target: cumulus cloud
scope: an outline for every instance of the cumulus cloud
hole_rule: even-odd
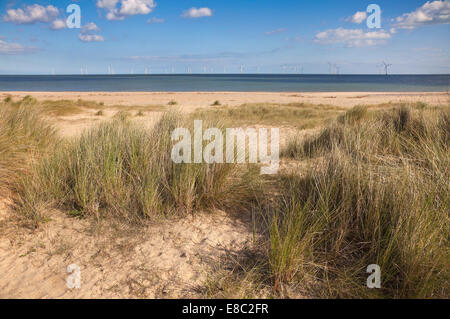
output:
[[[272,35],[284,32],[285,31],[287,31],[283,28],[277,28],[279,29],[272,30],[264,33],[267,35]]]
[[[330,29],[319,33],[315,35],[314,41],[315,43],[324,44],[337,44],[341,43],[348,47],[357,47],[370,46],[382,44],[387,40],[391,38],[391,34],[384,30],[374,31],[370,31],[366,32],[361,29],[349,29],[340,28],[336,29]]]
[[[165,21],[164,19],[160,18],[153,17],[147,20],[148,25],[149,24],[157,24],[164,23]]]
[[[84,42],[102,42],[104,41],[104,37],[95,33],[100,32],[100,29],[95,23],[91,22],[83,26],[82,26],[80,34],[78,36],[79,39]]]
[[[443,1],[437,1],[427,2],[421,7],[410,13],[406,13],[399,17],[395,19],[396,23],[394,27],[402,29],[413,29],[418,27],[427,25],[444,24],[450,24],[450,0],[445,0]]]
[[[153,0],[98,0],[96,4],[98,8],[104,9],[107,11],[106,18],[109,20],[122,20],[127,17],[140,14],[140,15],[144,15],[150,13],[156,6],[156,2]]]
[[[49,22],[59,15],[59,12],[57,8],[51,5],[45,7],[37,4],[33,4],[25,7],[23,10],[22,8],[16,9],[8,9],[3,17],[4,22],[11,22],[17,24],[30,24],[38,22]]]
[[[211,9],[206,7],[202,8],[197,8],[193,7],[183,12],[182,17],[187,18],[194,18],[209,17],[213,15],[212,11]]]
[[[82,27],[82,31],[83,33],[94,32],[99,32],[100,30],[100,29],[95,23],[91,22]]]
[[[102,42],[104,41],[104,37],[100,35],[92,34],[90,34],[80,33],[78,36],[79,39],[84,42]]]
[[[353,23],[360,24],[367,19],[367,13],[363,11],[358,11],[353,15],[345,19],[345,21]]]
[[[50,28],[52,30],[60,30],[66,28],[66,21],[65,21],[61,19],[57,19],[51,23]]]
[[[27,47],[17,43],[9,43],[0,39],[0,54],[7,54],[9,55],[27,53],[33,53],[37,51],[37,48],[31,47]]]

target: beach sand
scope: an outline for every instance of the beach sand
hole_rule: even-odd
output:
[[[102,102],[106,105],[124,105],[128,106],[159,105],[167,105],[169,101],[176,101],[181,110],[187,112],[195,110],[196,108],[209,106],[217,100],[223,105],[237,106],[247,103],[300,103],[323,104],[347,107],[363,104],[368,105],[403,102],[407,103],[422,102],[432,105],[450,104],[450,94],[446,92],[431,93],[423,92],[320,92],[301,92],[282,93],[274,92],[0,92],[0,99],[10,95],[14,98],[22,98],[27,95],[31,95],[39,100],[78,100],[78,99]]]

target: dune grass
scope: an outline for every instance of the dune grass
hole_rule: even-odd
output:
[[[87,101],[79,99],[75,101],[73,100],[56,100],[58,101],[50,100],[38,101],[33,97],[27,94],[23,99],[15,101],[10,97],[6,98],[4,101],[4,103],[13,107],[25,106],[34,107],[35,109],[39,109],[42,115],[55,116],[66,116],[78,114],[82,112],[87,109],[97,109],[101,110],[104,106],[103,103],[99,103],[92,101]]]
[[[445,297],[449,295],[449,262],[450,208],[449,162],[450,116],[449,109],[417,111],[406,107],[401,107],[366,118],[365,111],[360,108],[351,110],[334,124],[322,130],[317,136],[289,145],[285,154],[297,158],[322,158],[302,176],[292,175],[284,178],[285,191],[280,204],[273,216],[270,229],[270,268],[273,274],[276,288],[282,283],[309,287],[308,293],[321,297],[391,297],[396,298]],[[370,264],[379,264],[382,274],[382,290],[372,290],[365,288],[366,268]]]
[[[199,109],[191,115],[193,118],[204,116],[212,118],[220,118],[227,127],[231,127],[253,125],[290,126],[300,129],[304,129],[313,128],[324,124],[333,119],[339,114],[343,112],[345,108],[327,105],[316,105],[301,103],[282,104],[262,103],[258,104],[246,104],[239,106],[222,106],[205,109]]]
[[[41,119],[37,111],[29,106],[29,102],[28,98],[17,104],[11,104],[12,100],[7,98],[0,106],[0,191],[4,192],[7,186],[11,186],[17,177],[18,173],[26,169],[30,162],[52,145],[56,144],[57,140],[55,130]]]
[[[154,112],[161,112],[166,110],[166,106],[162,105],[148,105],[144,106],[122,105],[110,105],[106,106],[103,102],[98,102],[80,99],[76,100],[47,100],[39,101],[30,95],[26,95],[23,99],[14,101],[14,99],[10,96],[6,97],[3,102],[3,104],[15,107],[24,106],[35,107],[33,108],[38,109],[42,116],[55,117],[71,116],[92,111],[96,111],[94,115],[99,116],[103,116],[106,109],[110,109],[120,111],[129,111],[127,112],[136,111],[141,112],[145,111]]]
[[[53,206],[69,211],[71,215],[103,217],[112,216],[133,220],[146,219],[155,219],[166,216],[182,215],[216,207],[245,207],[254,194],[259,172],[256,167],[248,170],[234,164],[175,164],[170,157],[172,145],[171,134],[176,127],[186,127],[180,116],[172,113],[166,114],[150,132],[131,122],[126,112],[119,112],[111,122],[101,124],[97,127],[84,133],[80,138],[68,143],[66,147],[55,149],[49,156],[42,159],[34,168],[31,174],[25,175],[19,182],[19,208],[23,214],[37,221],[42,219],[41,207]]]

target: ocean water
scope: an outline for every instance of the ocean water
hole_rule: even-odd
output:
[[[199,91],[204,92],[223,91],[234,91],[241,92],[250,91],[283,92],[408,92],[420,91],[427,92],[447,92],[450,88],[450,75],[391,75],[387,76],[381,75],[299,75],[289,74],[285,75],[265,74],[206,74],[204,75],[0,75],[0,91],[125,91],[136,92],[143,91],[154,92],[163,91],[174,92]]]

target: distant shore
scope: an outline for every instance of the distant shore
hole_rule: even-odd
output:
[[[258,92],[27,92],[0,92],[0,98],[4,99],[8,96],[19,99],[29,94],[39,100],[76,100],[80,99],[93,101],[107,105],[121,105],[128,106],[133,105],[137,106],[144,105],[166,105],[171,101],[175,101],[182,111],[188,112],[200,107],[207,107],[217,101],[222,105],[236,106],[248,103],[278,103],[282,104],[295,103],[305,103],[352,107],[356,105],[371,105],[389,103],[411,103],[422,102],[432,105],[450,105],[450,94],[443,92],[370,92]]]

